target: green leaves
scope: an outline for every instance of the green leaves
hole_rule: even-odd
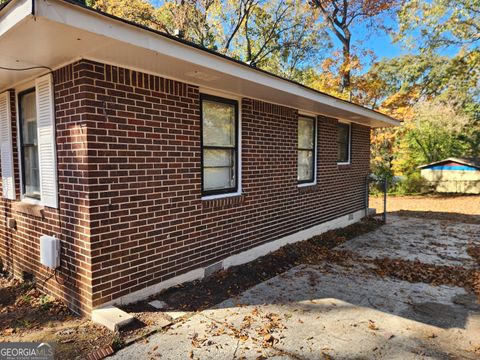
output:
[[[423,49],[437,49],[452,46],[457,46],[464,47],[470,50],[477,49],[480,41],[480,3],[476,0],[458,0],[454,1],[446,0],[434,0],[428,1],[406,0],[398,14],[399,20],[400,30],[397,37],[397,41],[406,41],[412,48]]]

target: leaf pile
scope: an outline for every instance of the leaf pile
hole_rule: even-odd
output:
[[[370,268],[373,273],[383,277],[387,276],[414,283],[417,282],[427,283],[434,286],[443,285],[458,286],[473,290],[480,296],[480,271],[473,269],[469,269],[457,266],[443,266],[423,263],[419,261],[414,261],[397,259],[381,258],[383,259],[365,260],[374,264],[375,268]]]
[[[200,337],[197,332],[193,333],[191,343],[194,349],[215,344],[215,337],[229,333],[238,340],[238,342],[244,343],[250,340],[262,348],[271,348],[277,343],[281,337],[281,331],[287,328],[282,322],[282,318],[279,314],[273,313],[264,313],[260,311],[258,307],[254,307],[248,314],[243,317],[241,324],[237,327],[227,321],[221,322],[215,320],[208,324],[204,336]]]

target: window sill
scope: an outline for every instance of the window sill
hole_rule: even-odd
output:
[[[19,201],[12,203],[12,210],[19,213],[28,215],[36,217],[44,218],[44,208],[42,205],[31,203],[29,203],[25,201]]]
[[[305,183],[299,183],[297,184],[298,188],[300,188],[313,187],[317,185],[317,184],[316,180],[315,182]]]
[[[317,191],[318,187],[318,184],[315,182],[316,183],[299,184],[298,187],[298,192],[301,193],[309,193]]]
[[[202,197],[202,206],[205,208],[228,207],[235,206],[244,202],[245,195],[241,193],[229,193],[231,194],[226,194],[206,196]]]
[[[351,162],[337,162],[337,167],[342,168],[347,168],[351,167]]]
[[[242,195],[242,193],[240,192],[233,192],[235,193],[230,193],[211,195],[206,195],[201,198],[204,201],[214,200],[228,198],[234,197],[238,197]]]

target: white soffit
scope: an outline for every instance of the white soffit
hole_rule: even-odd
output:
[[[9,28],[0,39],[0,48],[9,50],[0,52],[0,66],[23,67],[41,65],[53,68],[81,58],[85,58],[147,72],[182,81],[199,86],[263,100],[315,113],[351,121],[374,127],[394,126],[400,123],[385,115],[319,93],[299,85],[259,71],[155,33],[59,0],[15,0],[9,6],[35,1],[35,17],[24,15],[24,20]],[[12,84],[42,71],[38,70],[18,73],[9,71],[0,70],[0,91]],[[9,9],[3,9],[0,15],[7,11],[10,13]],[[3,21],[0,16],[0,30]]]

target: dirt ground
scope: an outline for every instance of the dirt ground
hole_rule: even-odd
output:
[[[480,216],[480,196],[465,196],[443,195],[425,195],[421,196],[388,196],[387,201],[387,212],[407,211],[418,212],[424,212],[449,213],[452,217],[452,213],[458,214],[473,215]],[[379,214],[383,212],[383,197],[371,197],[370,199],[370,207],[375,208]]]
[[[33,284],[22,282],[16,279],[9,278],[3,273],[0,277],[0,342],[54,342],[56,358],[65,359],[84,359],[90,354],[97,350],[110,345],[114,343],[116,336],[105,328],[95,325],[90,321],[79,317],[72,313],[64,304],[50,296],[43,294],[34,288]]]

